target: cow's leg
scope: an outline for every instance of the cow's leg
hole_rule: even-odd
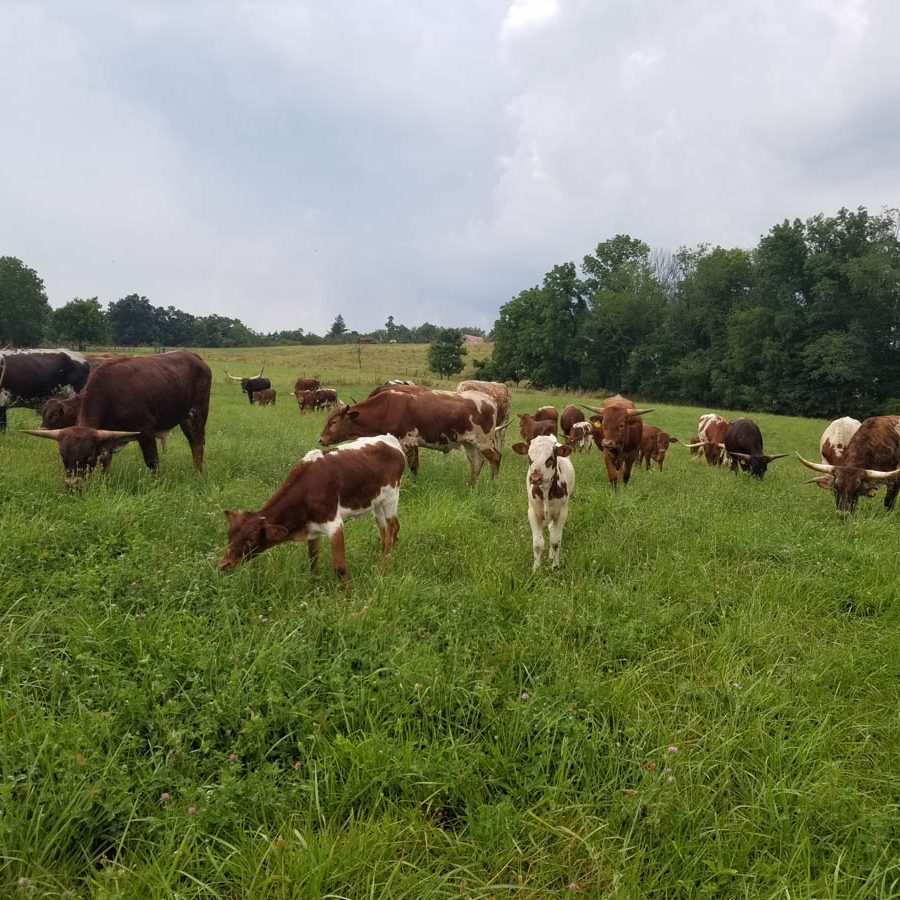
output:
[[[468,458],[470,465],[470,470],[469,487],[474,488],[479,474],[483,466],[485,458],[481,451],[476,447],[472,445],[465,445],[463,448]]]
[[[142,433],[137,439],[146,465],[152,471],[157,473],[159,466],[157,444],[155,434]]]
[[[332,553],[332,562],[335,573],[346,588],[349,581],[346,565],[344,535],[342,526],[339,526],[333,533],[330,538]]]
[[[608,479],[613,488],[616,489],[618,485],[619,472],[611,454],[608,451],[604,450],[604,461],[607,471]]]
[[[0,406],[0,431],[7,431],[7,410],[5,406]]]
[[[889,483],[887,487],[886,494],[884,500],[884,505],[887,510],[893,510],[897,496],[900,491],[900,480]]]
[[[309,562],[311,571],[316,571],[317,566],[320,542],[320,538],[318,537],[308,539],[307,544]]]
[[[623,472],[623,481],[626,486],[630,479],[632,468],[635,461],[635,453],[628,453],[624,455],[622,470]]]
[[[560,550],[563,530],[567,517],[568,511],[568,504],[561,506],[558,512],[550,520],[548,524],[549,537],[550,541],[550,550],[549,552],[552,568],[557,568],[559,565]]]
[[[205,426],[199,422],[196,411],[192,409],[185,420],[180,425],[181,429],[187,439],[192,451],[193,464],[196,472],[202,472],[205,441]]]
[[[373,513],[379,528],[382,542],[382,564],[386,563],[399,532],[399,523],[396,515],[399,501],[399,486],[394,489],[389,490],[384,498],[373,505]]]
[[[501,453],[495,449],[487,449],[482,451],[483,456],[488,460],[491,466],[491,473],[492,479],[496,478],[499,473],[501,458]]]
[[[540,515],[531,504],[529,504],[528,513],[528,517],[532,533],[533,563],[533,572],[539,569],[545,544],[543,534],[543,523]]]
[[[419,459],[418,448],[416,445],[411,447],[407,447],[404,451],[410,471],[415,475],[417,475],[419,468]]]

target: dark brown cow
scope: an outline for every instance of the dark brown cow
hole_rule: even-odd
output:
[[[692,452],[702,452],[708,464],[712,466],[722,465],[726,457],[725,446],[725,439],[730,423],[720,415],[712,413],[708,413],[701,416],[698,426],[698,433],[695,440],[686,445]]]
[[[292,393],[296,396],[301,391],[308,391],[315,390],[321,387],[321,383],[319,379],[314,377],[300,377],[295,381]]]
[[[556,408],[548,405],[540,407],[533,415],[533,419],[540,421],[552,421],[554,425],[554,434],[558,433],[559,419],[559,414]]]
[[[660,471],[662,471],[665,457],[670,444],[679,442],[677,438],[668,434],[655,426],[644,424],[641,439],[639,464],[644,463],[649,471],[653,460],[657,462]]]
[[[518,415],[520,422],[520,434],[527,448],[536,436],[550,436],[555,438],[557,433],[556,428],[556,423],[550,419],[539,420],[526,413],[519,413]]]
[[[578,406],[570,404],[565,406],[560,418],[560,427],[564,436],[569,437],[572,427],[575,423],[585,421],[585,416]]]
[[[620,477],[626,486],[630,479],[631,471],[639,452],[643,428],[641,416],[653,411],[652,409],[636,410],[632,401],[617,394],[604,400],[599,407],[584,406],[596,415],[590,417],[594,428],[594,442],[602,450],[609,480],[615,490],[618,486]]]
[[[900,416],[873,416],[864,420],[851,439],[844,452],[840,465],[820,464],[813,463],[797,455],[801,462],[808,467],[830,477],[831,481],[829,485],[835,494],[836,508],[839,515],[846,515],[854,510],[860,496],[873,494],[881,483],[885,483],[887,489],[884,501],[885,509],[893,509],[900,487]]]
[[[301,405],[301,411],[308,409],[314,410],[328,409],[335,405],[338,401],[337,395],[335,389],[327,389],[319,388],[305,393]]]
[[[218,563],[221,569],[234,569],[244,560],[286,541],[306,541],[311,565],[315,568],[321,534],[331,539],[333,569],[346,587],[348,583],[343,530],[344,519],[361,515],[371,510],[376,518],[382,540],[382,561],[386,562],[399,532],[397,513],[400,482],[407,462],[398,440],[389,434],[356,440],[328,451],[311,450],[292,468],[286,480],[259,511],[225,511],[228,522],[228,547]]]
[[[276,400],[276,391],[271,388],[267,388],[256,391],[252,394],[251,401],[252,402],[262,406],[274,405]]]
[[[158,470],[157,436],[179,425],[191,446],[195,470],[202,469],[211,380],[211,371],[199,356],[187,351],[172,351],[164,354],[127,358],[110,362],[92,372],[84,389],[81,407],[75,426],[45,430],[27,430],[28,434],[57,440],[69,484],[78,484],[100,461],[105,471],[112,451],[132,440],[138,440],[146,465],[152,470]]]
[[[474,486],[485,460],[490,462],[493,478],[498,474],[502,454],[496,448],[497,413],[493,399],[480,392],[457,392],[425,390],[413,393],[387,390],[351,406],[341,405],[332,410],[319,439],[321,444],[330,445],[352,437],[370,436],[386,433],[396,436],[405,450],[420,446],[445,452],[457,448],[464,449],[470,464],[470,486]],[[412,459],[408,457],[412,471],[417,472]]]
[[[7,408],[18,406],[37,409],[51,397],[72,395],[82,389],[90,373],[90,366],[83,355],[66,349],[26,349],[12,350],[0,350],[0,432],[7,429]]]

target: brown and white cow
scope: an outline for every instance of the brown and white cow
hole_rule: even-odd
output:
[[[100,462],[105,472],[108,466],[110,453],[129,441],[138,440],[146,466],[153,470],[158,470],[157,436],[179,425],[191,446],[195,470],[199,472],[202,468],[212,374],[209,368],[198,355],[188,351],[173,351],[163,354],[114,360],[94,370],[84,387],[82,401],[75,425],[56,429],[26,430],[27,434],[57,440],[66,475],[66,484],[77,485]]]
[[[725,443],[725,437],[729,428],[729,422],[720,415],[712,413],[702,415],[699,421],[696,439],[686,445],[692,453],[696,450],[702,452],[708,464],[712,466],[722,465],[726,458]]]
[[[565,406],[560,417],[560,430],[564,436],[569,436],[573,425],[577,423],[585,421],[585,416],[579,407],[572,404]]]
[[[497,407],[497,420],[499,424],[506,422],[509,416],[511,401],[510,391],[506,384],[501,382],[474,380],[467,380],[459,383],[456,387],[455,392],[478,391],[491,397]],[[504,429],[499,432],[501,436],[506,434]]]
[[[382,546],[382,562],[386,562],[399,532],[397,513],[400,484],[406,462],[401,446],[392,434],[358,439],[328,451],[314,450],[307,453],[291,470],[286,479],[259,511],[224,511],[228,524],[228,546],[219,563],[220,569],[233,569],[246,559],[287,541],[306,541],[312,568],[316,565],[321,535],[327,536],[331,543],[333,569],[344,585],[348,584],[343,528],[345,519],[372,512],[378,525]]]
[[[593,424],[587,421],[580,421],[573,423],[566,437],[567,444],[576,450],[588,453],[593,445]]]
[[[526,445],[530,444],[537,436],[551,436],[556,437],[556,424],[553,420],[547,419],[540,420],[526,413],[518,413],[520,434]]]
[[[887,488],[884,503],[885,509],[893,509],[900,486],[900,416],[874,416],[863,421],[849,442],[839,464],[818,464],[810,462],[797,454],[801,462],[809,468],[831,478],[829,486],[835,495],[837,513],[845,516],[854,510],[860,496],[866,495],[871,496],[882,482]]]
[[[333,409],[318,440],[323,445],[331,445],[349,438],[387,433],[397,437],[405,451],[420,447],[447,451],[460,448],[466,453],[470,466],[469,486],[474,485],[486,459],[491,464],[492,478],[498,474],[502,454],[497,448],[496,430],[498,425],[496,407],[493,399],[477,391],[459,392],[424,390],[412,393],[388,390],[349,406],[342,404]],[[411,471],[417,472],[418,457],[414,459],[407,453]]]
[[[276,400],[276,393],[275,389],[270,388],[266,388],[261,390],[255,391],[252,395],[252,402],[262,406],[274,405]]]
[[[627,485],[630,478],[632,468],[639,452],[643,427],[641,416],[653,411],[652,409],[635,409],[633,402],[617,394],[602,401],[600,407],[583,406],[595,414],[591,419],[594,430],[593,434],[596,445],[602,450],[609,480],[613,488],[617,488],[620,479]]]
[[[639,464],[646,463],[646,469],[650,469],[653,461],[657,462],[660,471],[662,471],[667,450],[671,443],[677,443],[678,439],[657,427],[644,424],[641,439]]]
[[[860,421],[848,416],[830,422],[820,438],[820,453],[824,464],[839,465],[852,438],[861,425]]]
[[[520,442],[513,445],[512,449],[518,454],[528,456],[530,462],[525,482],[529,522],[532,530],[533,570],[539,569],[545,544],[543,534],[544,527],[548,529],[550,544],[549,557],[552,569],[558,567],[563,529],[568,515],[568,505],[575,483],[574,467],[568,457],[572,451],[571,446],[559,444],[555,436],[539,435],[528,445]]]

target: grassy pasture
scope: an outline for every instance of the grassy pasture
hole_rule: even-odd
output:
[[[805,484],[808,472],[790,458],[773,463],[763,483],[691,462],[684,448],[671,447],[664,472],[636,472],[628,488],[612,494],[597,452],[574,456],[577,480],[558,571],[532,574],[522,458],[507,451],[497,483],[484,471],[475,491],[467,490],[465,457],[423,451],[419,478],[405,477],[400,506],[401,538],[386,571],[377,569],[378,535],[370,517],[346,527],[351,590],[345,595],[332,574],[326,546],[316,575],[309,574],[302,545],[278,547],[227,576],[214,567],[225,540],[224,508],[259,507],[317,437],[325,414],[299,416],[288,386],[297,374],[315,374],[357,399],[383,377],[422,377],[424,350],[398,346],[363,348],[363,370],[347,347],[204,352],[215,372],[204,474],[194,477],[184,437],[173,432],[157,478],[146,473],[135,445],[116,455],[109,478],[95,477],[80,495],[65,491],[56,446],[15,432],[35,422],[31,411],[15,410],[0,444],[0,643],[0,896],[197,897],[694,897],[863,898],[900,896],[900,663],[897,586],[900,518],[865,500],[850,521],[838,521],[830,494]],[[824,422],[759,415],[768,451],[815,455]],[[275,408],[253,408],[220,370],[252,375],[261,358],[281,395]],[[687,439],[703,410],[659,406],[647,419]],[[524,391],[514,393],[515,412],[566,401],[563,396]]]

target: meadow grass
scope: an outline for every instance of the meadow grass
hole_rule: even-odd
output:
[[[220,370],[249,374],[261,351],[204,351],[215,372],[204,474],[194,476],[185,439],[173,432],[158,477],[147,473],[133,444],[115,456],[108,478],[94,477],[80,494],[67,491],[55,444],[16,433],[35,424],[31,411],[10,412],[11,431],[0,438],[3,555],[0,564],[0,895],[62,897],[684,897],[863,898],[900,896],[900,666],[897,585],[900,521],[876,500],[862,501],[853,518],[838,521],[830,494],[804,483],[808,472],[791,459],[775,462],[762,482],[693,462],[681,446],[670,448],[665,471],[636,472],[626,490],[611,491],[598,453],[574,455],[577,479],[558,570],[532,573],[522,458],[507,451],[496,483],[485,472],[470,492],[464,456],[423,451],[419,477],[405,476],[400,505],[401,538],[385,571],[378,568],[378,533],[370,516],[347,525],[350,592],[340,589],[324,548],[319,572],[310,574],[302,545],[280,546],[227,575],[215,569],[225,541],[224,508],[259,508],[318,436],[325,414],[300,415],[287,390],[297,374],[315,374],[357,399],[385,377],[422,377],[423,348],[363,347],[363,365],[315,347],[263,351],[279,400],[274,408],[253,408]],[[768,451],[815,455],[824,422],[758,415]],[[647,419],[687,439],[704,410],[659,405]],[[515,412],[567,401],[563,395],[514,390]]]

